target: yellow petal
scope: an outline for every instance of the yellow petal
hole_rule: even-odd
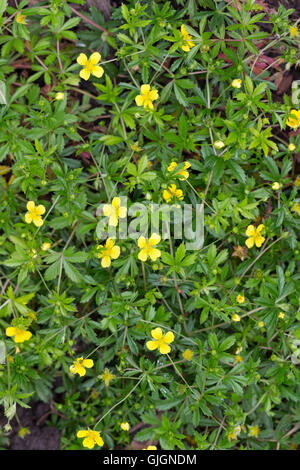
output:
[[[77,433],[77,437],[80,438],[85,437],[89,435],[89,431],[87,430],[79,430]]]
[[[6,330],[6,335],[10,337],[14,336],[15,334],[16,336],[17,329],[14,327],[8,327]]]
[[[149,96],[148,94],[150,100],[155,100],[159,97],[158,92],[156,89],[153,89],[149,94]]]
[[[142,106],[144,102],[144,97],[142,95],[138,95],[135,97],[135,101],[137,105],[138,106]]]
[[[39,215],[43,215],[45,212],[45,207],[42,205],[38,205],[36,208],[36,214]]]
[[[106,242],[106,248],[110,249],[114,246],[115,242],[113,239],[109,238],[108,238]]]
[[[249,225],[246,230],[246,235],[249,237],[251,237],[255,235],[255,227],[253,225]]]
[[[112,206],[107,204],[106,203],[103,207],[103,212],[104,216],[110,216],[113,210]]]
[[[138,255],[138,259],[142,261],[143,262],[145,262],[146,261],[148,257],[148,253],[146,248],[145,248],[141,250]]]
[[[118,209],[120,206],[120,198],[118,197],[114,197],[112,201],[112,206],[116,209]]]
[[[111,256],[113,259],[117,259],[119,257],[120,253],[120,247],[118,246],[114,246],[111,251]]]
[[[149,255],[152,261],[156,261],[161,255],[161,251],[158,249],[150,247],[148,251],[149,253]]]
[[[88,448],[91,449],[93,448],[95,444],[94,440],[89,437],[86,437],[83,441],[83,446]]]
[[[161,328],[158,327],[156,328],[151,331],[151,335],[154,339],[159,340],[163,337],[163,333],[161,329]]]
[[[77,57],[77,62],[78,64],[83,66],[87,65],[88,61],[88,59],[86,55],[82,53]]]
[[[27,205],[26,206],[28,211],[30,212],[34,210],[35,209],[35,205],[34,201],[28,201]]]
[[[97,436],[96,435],[95,440],[98,446],[99,445],[101,448],[104,444],[104,442],[102,438],[100,437],[102,436]]]
[[[158,345],[158,342],[156,341],[147,341],[146,345],[148,349],[152,351],[153,350],[157,349]]]
[[[258,233],[262,231],[264,228],[264,224],[260,224],[257,228],[256,232]]]
[[[103,268],[107,268],[110,267],[111,263],[111,258],[108,256],[104,256],[102,259],[101,264]]]
[[[29,224],[30,223],[32,222],[33,218],[31,213],[27,212],[25,215],[25,222]]]
[[[98,78],[101,78],[104,73],[104,69],[100,66],[94,66],[92,69],[92,75],[93,75]]]
[[[164,337],[164,341],[167,343],[172,343],[174,340],[174,336],[173,332],[167,332],[165,336]]]
[[[141,90],[141,94],[144,95],[144,94],[148,94],[150,90],[150,85],[148,84],[143,84],[140,89]]]
[[[119,214],[118,214],[120,218],[125,218],[127,213],[127,208],[124,206],[120,207],[119,208]]]
[[[84,376],[85,376],[86,372],[86,370],[81,365],[77,364],[76,365],[75,363],[74,368],[77,374],[78,373],[81,377]]]
[[[34,214],[33,218],[33,222],[36,227],[41,227],[43,225],[43,221],[41,217],[37,215],[35,216]]]
[[[89,61],[91,65],[95,65],[98,64],[101,59],[101,56],[99,52],[95,52],[90,56]]]
[[[146,108],[153,109],[154,107],[152,101],[150,99],[146,99],[144,102],[144,108]]]
[[[109,221],[109,225],[115,227],[118,225],[118,218],[116,213],[114,213],[110,216]]]
[[[138,243],[138,247],[141,248],[145,248],[146,246],[146,241],[145,237],[141,236],[140,238],[139,236]]]
[[[160,345],[159,350],[161,354],[168,354],[171,350],[170,346],[167,346],[169,345],[163,343],[163,344]]]
[[[245,243],[246,245],[249,249],[253,247],[254,243],[254,237],[251,237],[247,239]]]
[[[153,233],[150,238],[149,241],[149,245],[152,246],[158,244],[161,240],[161,236],[159,234],[155,233]]]
[[[265,238],[260,235],[258,235],[255,239],[255,244],[257,247],[261,247],[265,240]]]
[[[87,368],[92,368],[94,364],[93,360],[91,359],[85,359],[84,361],[83,359],[82,365]]]
[[[90,72],[87,68],[83,68],[83,70],[82,68],[79,74],[81,78],[87,81],[88,80],[90,76]]]

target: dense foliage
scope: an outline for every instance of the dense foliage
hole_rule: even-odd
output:
[[[1,214],[0,401],[7,421],[0,432],[1,448],[8,447],[11,424],[19,406],[28,408],[34,399],[52,403],[48,422],[61,430],[61,449],[146,447],[150,445],[165,449],[290,449],[300,444],[300,388],[299,231],[300,203],[296,153],[300,151],[299,83],[293,78],[283,94],[276,93],[287,73],[291,78],[299,63],[300,35],[291,9],[266,10],[265,3],[252,0],[222,0],[126,1],[113,9],[109,21],[94,7],[87,8],[83,1],[17,2],[13,5],[0,0],[1,55],[0,64],[0,179]],[[126,214],[118,198],[127,196],[127,210],[139,201],[150,214],[152,204],[200,205],[204,221],[204,239],[196,250],[188,250],[186,241],[149,234],[150,239],[99,239],[102,218],[99,207],[103,203],[108,226],[115,227]],[[19,421],[20,433],[25,440],[27,431]]]

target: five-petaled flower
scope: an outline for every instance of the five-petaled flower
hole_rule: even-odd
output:
[[[148,258],[148,255],[152,261],[156,261],[158,257],[162,256],[161,255],[161,251],[158,249],[153,247],[156,245],[160,242],[161,238],[159,234],[153,233],[149,239],[147,239],[143,236],[139,237],[138,242],[138,247],[142,249],[141,250],[138,255],[138,257],[141,261],[145,262]]]
[[[183,177],[179,178],[180,180],[184,180],[188,178],[189,176],[189,172],[187,171],[191,166],[192,165],[188,162],[184,162],[184,166],[183,169],[179,170],[175,173],[175,175],[179,175]],[[169,172],[173,172],[176,168],[179,165],[174,161],[168,166],[168,170]]]
[[[236,299],[238,303],[243,303],[245,301],[245,297],[243,295],[239,294]]]
[[[183,192],[181,189],[177,189],[176,185],[175,184],[171,184],[169,188],[168,186],[168,189],[163,191],[163,197],[168,204],[173,198],[181,200],[183,200]]]
[[[249,436],[257,437],[259,434],[260,430],[259,426],[255,425],[251,425],[253,426],[248,426],[249,428]]]
[[[83,357],[79,357],[81,358],[77,358],[74,364],[70,366],[70,368],[69,369],[72,374],[80,374],[78,375],[83,376],[87,373],[86,372],[85,368],[92,368],[94,364],[93,360],[91,359],[83,359]]]
[[[265,239],[261,234],[261,232],[264,228],[264,224],[260,224],[256,230],[253,225],[249,225],[246,230],[246,234],[248,238],[245,243],[248,248],[252,248],[254,245],[254,243],[257,247],[261,247],[265,240]]]
[[[45,214],[45,207],[42,205],[35,206],[35,203],[32,201],[28,201],[27,206],[26,206],[28,211],[25,215],[25,222],[29,224],[29,223],[33,222],[35,226],[40,227],[43,225],[43,221],[41,215]]]
[[[161,354],[167,354],[171,351],[171,347],[168,345],[174,341],[174,334],[171,332],[167,332],[164,336],[162,331],[159,327],[152,330],[151,334],[154,339],[154,340],[147,341],[146,345],[149,350],[154,350],[158,348]]]
[[[148,109],[152,109],[154,108],[153,103],[159,96],[158,92],[155,88],[151,89],[150,85],[148,84],[142,84],[140,90],[141,94],[136,96],[135,99],[137,106],[144,106],[145,109],[150,108]]]
[[[121,429],[125,431],[129,431],[130,427],[130,424],[127,422],[122,422],[120,425]]]
[[[13,327],[8,327],[6,330],[6,335],[10,337],[13,337],[15,343],[23,343],[23,342],[28,340],[32,337],[32,333],[31,332],[21,328]]]
[[[187,349],[183,352],[182,356],[183,354],[184,359],[189,360],[191,360],[194,354],[192,350],[188,349]]]
[[[233,320],[231,321],[238,322],[241,320],[241,319],[239,315],[237,314],[233,314],[231,319]]]
[[[219,140],[218,140],[213,143],[215,144],[213,144],[216,149],[222,149],[225,145],[223,141]]]
[[[26,16],[20,13],[18,14],[17,14],[16,18],[16,22],[19,24],[25,24],[27,23],[26,18]]]
[[[83,67],[80,72],[80,77],[85,80],[89,79],[91,74],[97,78],[101,78],[104,72],[104,69],[100,66],[98,64],[101,59],[101,55],[97,52],[96,52],[91,55],[89,59],[88,59],[86,55],[82,53],[78,56],[77,61],[77,63]]]
[[[111,263],[111,259],[116,259],[119,257],[120,253],[120,247],[116,245],[114,240],[110,238],[109,237],[106,241],[105,245],[98,245],[97,247],[98,253],[97,251],[97,256],[98,258],[102,258],[101,263],[102,268],[106,268],[110,267]]]
[[[119,197],[114,197],[111,204],[105,204],[103,207],[103,212],[104,216],[108,216],[109,220],[108,225],[116,227],[118,224],[118,219],[121,218],[125,218],[127,213],[127,209],[125,206],[121,206],[120,207],[121,201]]]
[[[183,51],[188,52],[189,52],[191,48],[195,46],[195,45],[192,40],[192,36],[188,33],[184,25],[182,23],[181,28],[181,36],[183,40],[183,43],[181,47]]]
[[[289,114],[287,121],[287,125],[292,128],[295,129],[297,129],[300,125],[300,110],[298,110],[292,109]]]
[[[59,101],[62,100],[64,100],[64,93],[62,92],[57,92],[55,96],[55,99]]]
[[[115,376],[116,375],[111,374],[108,368],[105,368],[104,373],[99,376],[104,382],[106,387],[108,387],[110,382],[112,381]]]
[[[83,446],[88,448],[90,449],[94,448],[95,444],[96,444],[101,447],[104,445],[104,441],[101,437],[99,432],[88,429],[89,430],[79,430],[77,433],[77,437],[80,438],[85,438],[83,441]]]
[[[231,86],[234,88],[238,88],[237,89],[241,88],[242,82],[242,80],[240,79],[235,79],[231,82]]]
[[[297,26],[295,25],[291,26],[290,26],[289,30],[291,38],[292,37],[294,37],[298,35],[299,34],[299,30]]]

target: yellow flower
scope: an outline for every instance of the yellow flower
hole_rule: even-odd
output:
[[[183,51],[188,52],[189,52],[191,48],[195,46],[195,45],[192,40],[192,36],[189,34],[185,28],[185,27],[182,23],[181,28],[181,35],[184,43],[181,47]]]
[[[289,28],[290,36],[293,37],[297,36],[299,32],[299,31],[296,25],[294,25]]]
[[[105,216],[109,216],[109,225],[112,226],[116,227],[118,224],[118,219],[121,218],[125,218],[127,213],[127,208],[124,206],[120,206],[120,202],[121,202],[119,197],[114,197],[111,204],[105,204],[103,208],[104,217]]]
[[[274,182],[272,185],[272,189],[276,191],[280,189],[281,186],[279,182]]]
[[[139,147],[138,142],[136,142],[130,146],[131,150],[133,150],[135,152],[140,152],[142,149],[143,148]],[[149,161],[148,163],[150,163]]]
[[[239,303],[243,303],[245,301],[245,297],[244,296],[239,294],[236,298],[237,302]]]
[[[171,347],[168,345],[174,341],[174,334],[171,332],[167,332],[164,336],[162,331],[159,327],[152,330],[151,334],[154,339],[154,341],[152,340],[147,342],[146,345],[149,350],[154,350],[158,348],[161,354],[167,354],[171,351]]]
[[[290,143],[288,147],[289,152],[290,151],[294,151],[296,148],[296,146],[292,143]]]
[[[10,337],[14,337],[14,342],[17,343],[23,343],[23,342],[28,340],[32,337],[32,333],[29,331],[22,329],[14,327],[8,327],[6,330],[6,335]]]
[[[41,246],[41,249],[44,251],[48,251],[46,250],[50,249],[51,245],[52,244],[48,242],[44,242]]]
[[[80,374],[78,375],[83,376],[87,373],[86,372],[85,368],[92,368],[94,364],[94,363],[92,359],[84,359],[81,357],[79,358],[77,358],[74,364],[70,366],[70,368],[69,369],[72,374]],[[82,436],[77,436],[80,437],[84,437]]]
[[[26,435],[30,434],[30,430],[29,429],[25,427],[21,427],[18,432],[18,436],[22,439],[24,439]]]
[[[213,143],[215,144],[213,144],[216,149],[222,149],[225,145],[223,141],[219,140],[218,140]]]
[[[260,430],[259,426],[255,425],[257,426],[248,426],[249,428],[249,436],[257,437],[259,434]]]
[[[233,440],[237,440],[238,436],[241,432],[242,430],[242,426],[239,425],[235,427],[227,436],[227,437],[229,441]]]
[[[104,442],[101,437],[99,432],[88,429],[89,430],[79,430],[77,433],[77,437],[80,438],[86,437],[83,441],[83,446],[88,448],[90,449],[94,448],[95,444],[99,445],[101,448],[104,444]]]
[[[299,215],[300,215],[300,205],[299,203],[295,203],[292,207],[291,210],[295,212]]]
[[[246,230],[246,236],[249,237],[246,241],[245,243],[246,245],[249,249],[253,247],[255,243],[256,247],[260,247],[264,243],[265,239],[261,234],[260,232],[264,229],[264,225],[260,224],[256,230],[253,225],[249,225]]]
[[[238,88],[237,89],[241,88],[242,82],[242,80],[240,79],[235,79],[231,82],[231,86],[234,88]]]
[[[234,362],[236,363],[243,362],[243,360],[242,356],[241,356],[237,354],[236,356],[235,354],[235,361]]]
[[[191,164],[188,162],[184,162],[184,168],[176,172],[175,175],[180,175],[183,177],[178,179],[183,180],[184,180],[188,178],[189,176],[189,172],[186,170],[191,167]],[[169,165],[168,170],[170,172],[174,171],[178,164],[174,161]]]
[[[289,116],[287,120],[287,125],[292,128],[297,129],[300,125],[300,110],[298,110],[292,109],[289,114]]]
[[[279,312],[278,317],[280,319],[284,319],[285,318],[285,314],[283,312]]]
[[[19,24],[26,24],[26,16],[21,14],[20,12],[16,17],[16,22]]]
[[[63,100],[64,98],[64,93],[60,92],[58,92],[57,94],[56,92],[55,99],[58,100]]]
[[[138,242],[138,247],[142,249],[141,250],[138,255],[138,257],[141,261],[145,262],[148,258],[148,255],[152,261],[156,261],[161,255],[161,251],[158,249],[153,247],[156,245],[160,242],[161,238],[159,234],[153,233],[149,239],[147,239],[143,236],[139,237]]]
[[[181,189],[177,189],[176,185],[175,184],[171,184],[171,186],[167,188],[169,189],[163,191],[163,197],[168,204],[173,198],[177,198],[181,200],[183,200],[183,192]]]
[[[130,424],[127,422],[122,422],[120,425],[121,429],[125,431],[129,431],[130,427]]]
[[[88,59],[86,55],[82,53],[78,56],[77,61],[77,63],[83,67],[80,72],[79,76],[85,80],[89,79],[91,74],[97,78],[101,78],[104,72],[104,70],[101,66],[97,65],[101,59],[101,55],[97,52],[96,52],[91,55],[89,59]]]
[[[151,90],[151,88],[149,84],[142,84],[140,90],[141,94],[136,96],[135,99],[137,106],[144,106],[145,109],[150,108],[148,109],[152,109],[154,108],[153,103],[159,96],[158,92],[155,88]]]
[[[108,368],[105,368],[104,372],[100,377],[105,383],[106,387],[108,387],[110,382],[112,381],[115,376],[116,375],[111,374]]]
[[[186,349],[183,353],[183,355],[184,359],[189,360],[191,360],[194,354],[193,351],[189,350],[191,349]]]
[[[143,450],[157,450],[157,447],[152,445],[150,445],[146,448],[141,449]]]
[[[33,201],[29,201],[26,206],[28,211],[25,215],[25,222],[29,224],[29,223],[33,222],[35,226],[40,227],[43,225],[43,221],[41,215],[45,214],[45,207],[42,205],[35,206],[35,204]]]
[[[241,319],[239,315],[238,314],[234,314],[232,317],[232,321],[237,322],[239,322]]]
[[[297,177],[294,182],[294,184],[296,187],[300,187],[300,176],[297,176]]]
[[[263,321],[259,321],[258,323],[258,327],[261,328],[263,328],[265,324],[264,323]]]
[[[106,268],[110,267],[111,263],[111,259],[116,259],[119,257],[120,253],[120,247],[116,245],[114,240],[110,238],[109,237],[106,241],[105,246],[101,245],[98,245],[96,249],[100,251],[96,254],[98,258],[102,258],[101,263],[102,268]]]

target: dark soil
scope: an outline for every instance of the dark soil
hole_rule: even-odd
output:
[[[47,425],[47,418],[51,412],[50,406],[42,402],[32,402],[29,409],[18,407],[17,412],[18,418],[21,425],[18,422],[15,417],[11,422],[12,430],[9,436],[10,445],[9,450],[58,450],[60,445],[60,431],[54,427]],[[24,427],[29,429],[30,433],[23,438],[20,438],[18,434],[20,427]],[[0,412],[0,428],[4,427],[8,420]]]

